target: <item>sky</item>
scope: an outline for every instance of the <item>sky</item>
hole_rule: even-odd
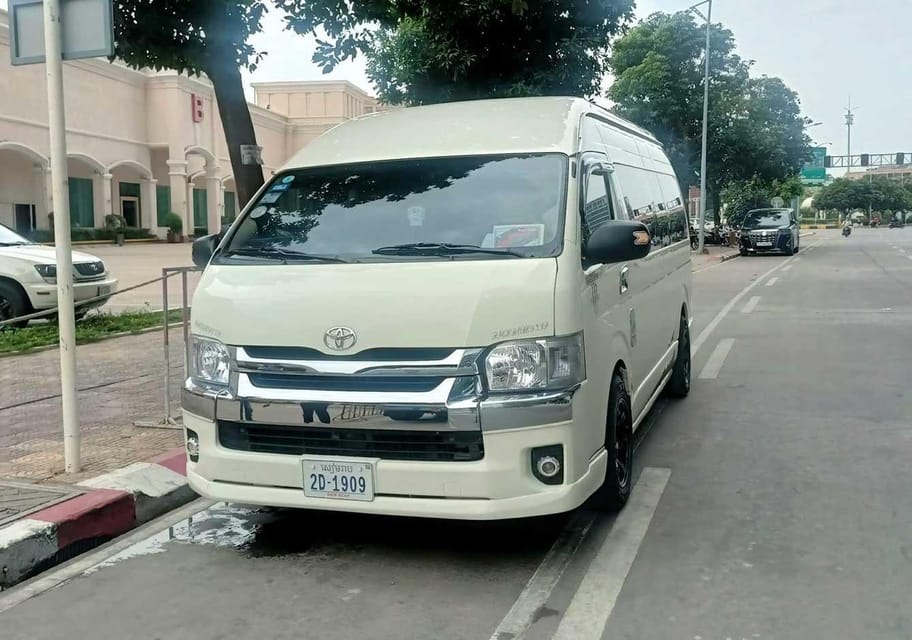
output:
[[[846,131],[844,113],[850,97],[856,114],[852,145],[853,153],[875,153],[912,152],[912,38],[908,29],[912,22],[912,0],[713,0],[713,22],[721,22],[734,33],[741,57],[754,60],[753,74],[779,76],[800,96],[805,115],[822,124],[807,131],[817,143],[832,143],[827,154],[838,155],[846,153]],[[346,79],[367,90],[373,91],[364,73],[364,58],[340,66],[327,77],[311,62],[314,40],[283,31],[281,16],[274,11],[266,17],[264,31],[255,38],[254,44],[269,54],[255,74],[245,74],[245,81]],[[641,19],[656,11],[674,12],[690,5],[694,0],[638,0],[636,14]]]

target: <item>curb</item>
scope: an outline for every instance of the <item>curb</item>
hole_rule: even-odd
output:
[[[182,446],[147,462],[137,463],[79,483],[76,487],[85,490],[82,494],[34,513],[0,528],[0,589],[6,589],[44,570],[124,533],[194,499],[196,495],[186,481],[186,457]]]
[[[718,257],[719,262],[724,262],[740,257],[740,252],[731,252],[733,253],[723,254]]]

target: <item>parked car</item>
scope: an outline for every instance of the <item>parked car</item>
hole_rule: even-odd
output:
[[[675,173],[659,142],[650,133],[581,98],[532,98],[474,101],[395,110],[341,124],[310,143],[277,172],[222,239],[212,235],[195,241],[193,262],[206,267],[193,301],[190,369],[182,400],[190,485],[203,496],[240,503],[406,516],[481,519],[528,517],[573,510],[588,500],[597,509],[618,510],[631,492],[634,433],[663,389],[682,398],[690,389],[691,260],[684,202]]]
[[[742,256],[763,253],[782,253],[786,255],[792,255],[799,250],[800,236],[800,228],[793,210],[781,208],[769,208],[749,211],[746,215],[740,230],[740,252]]]
[[[56,267],[55,248],[37,244],[16,233],[4,225],[0,225],[0,321],[12,319],[40,311],[53,309],[57,306]],[[74,298],[77,303],[101,296],[101,299],[76,307],[77,318],[84,316],[89,310],[103,306],[117,287],[117,280],[109,274],[103,262],[93,255],[73,251]],[[16,326],[24,326],[27,322],[16,323]]]

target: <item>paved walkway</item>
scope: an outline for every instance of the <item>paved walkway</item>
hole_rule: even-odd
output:
[[[141,461],[181,444],[181,431],[133,427],[133,422],[139,420],[161,420],[164,416],[164,369],[161,331],[141,335],[125,337],[77,347],[79,406],[82,440],[83,473],[76,477],[66,477],[65,482],[72,482],[135,462]],[[0,455],[0,477],[47,481],[63,473],[61,411],[59,391],[59,357],[57,349],[35,354],[0,358]],[[177,415],[183,372],[183,353],[180,331],[172,328],[171,365],[172,412]]]

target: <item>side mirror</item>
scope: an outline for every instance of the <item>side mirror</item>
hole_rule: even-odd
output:
[[[644,223],[633,221],[613,221],[605,224],[597,229],[590,237],[585,248],[585,255],[587,259],[603,263],[615,263],[640,259],[648,256],[651,246],[651,234]]]
[[[200,238],[194,241],[192,245],[192,260],[195,265],[201,267],[205,267],[209,262],[219,243],[221,238],[221,234],[212,234]]]

